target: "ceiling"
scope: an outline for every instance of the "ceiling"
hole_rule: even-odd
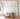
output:
[[[2,5],[5,6],[15,6],[13,5],[17,2],[15,1],[1,1]]]
[[[18,1],[16,0],[0,0],[1,1]]]

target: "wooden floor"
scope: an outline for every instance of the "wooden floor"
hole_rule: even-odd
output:
[[[3,18],[3,16],[1,17],[0,18],[0,19],[12,19],[11,17],[9,18],[4,18],[6,17]],[[14,19],[20,19],[20,16],[16,16],[18,17],[13,18]]]
[[[15,19],[20,19],[19,15],[18,17],[12,18]],[[4,18],[7,19],[13,19],[11,18]]]

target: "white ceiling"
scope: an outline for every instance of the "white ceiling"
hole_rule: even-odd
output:
[[[17,2],[15,1],[1,1],[4,7],[5,6],[12,6]]]

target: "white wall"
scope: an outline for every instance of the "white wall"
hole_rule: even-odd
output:
[[[16,1],[1,1],[3,5],[4,9],[3,7],[4,13],[7,13],[7,10],[9,14],[10,13],[15,12],[13,11],[17,9],[13,7],[15,6],[16,8],[15,4],[16,6]]]
[[[10,13],[14,12],[14,7],[4,7],[4,13],[7,13],[7,10],[9,14]]]

